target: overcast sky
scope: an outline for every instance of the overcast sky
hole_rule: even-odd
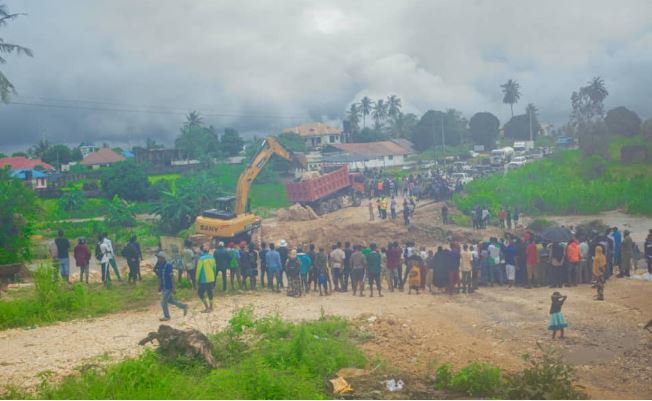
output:
[[[35,58],[10,56],[7,64],[0,66],[19,92],[13,102],[30,104],[0,105],[0,152],[24,148],[45,136],[50,141],[74,144],[85,141],[138,145],[147,137],[171,144],[188,109],[203,112],[205,121],[220,129],[230,125],[247,134],[277,133],[281,128],[313,120],[338,123],[349,104],[365,95],[375,98],[395,94],[402,98],[405,112],[422,113],[429,109],[459,108],[468,118],[477,111],[491,111],[504,123],[509,117],[509,106],[503,105],[499,85],[512,77],[520,83],[523,96],[514,111],[520,113],[530,101],[539,107],[542,121],[562,125],[570,112],[570,93],[596,75],[603,77],[610,93],[606,108],[624,104],[646,119],[652,116],[652,1],[547,1],[457,1],[290,1],[70,0],[2,0],[12,12],[28,13],[0,31],[0,38],[32,48]]]

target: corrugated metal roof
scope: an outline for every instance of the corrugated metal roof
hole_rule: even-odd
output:
[[[31,170],[32,178],[47,178],[48,176],[49,175],[41,171],[33,169],[22,169],[20,170],[12,170],[10,174],[12,177],[16,177],[22,179],[26,179],[26,172]]]
[[[342,133],[340,129],[332,127],[322,123],[319,122],[315,123],[309,123],[300,125],[296,127],[282,129],[284,133],[296,133],[300,135],[305,137],[314,136],[333,135],[337,134],[338,135]]]
[[[97,151],[90,153],[79,163],[87,166],[97,165],[110,164],[121,161],[125,161],[127,159],[125,157],[115,152],[109,148],[102,148]]]
[[[358,143],[334,144],[328,145],[330,146],[347,153],[369,157],[376,157],[394,155],[402,155],[415,153],[411,146],[407,148],[393,141],[379,141],[381,142]]]
[[[9,166],[13,170],[25,170],[33,169],[38,166],[40,166],[46,170],[54,170],[53,166],[49,164],[37,159],[33,160],[20,156],[15,157],[10,157],[0,158],[0,168],[4,168],[5,166]]]

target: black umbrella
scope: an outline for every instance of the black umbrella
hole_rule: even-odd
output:
[[[564,227],[550,227],[542,232],[542,237],[546,240],[552,242],[565,242],[569,241],[573,238],[573,234],[568,228]]]

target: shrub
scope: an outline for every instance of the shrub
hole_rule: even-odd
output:
[[[510,376],[503,391],[504,397],[510,399],[587,399],[588,396],[574,387],[573,382],[573,371],[572,367],[562,362],[559,356],[552,349],[544,352],[542,358],[531,358],[526,355],[525,358],[529,366],[525,369],[515,374]]]
[[[573,369],[568,365],[563,363],[556,353],[548,349],[541,358],[530,358],[525,356],[529,366],[523,370],[514,374],[504,376],[499,368],[490,364],[473,362],[455,373],[450,364],[441,365],[436,371],[436,378],[434,387],[441,390],[447,390],[475,397],[482,397],[504,399],[587,399],[587,395],[575,388],[573,384]]]
[[[228,326],[222,332],[210,337],[214,345],[215,356],[223,367],[216,369],[211,369],[194,360],[167,361],[155,352],[146,351],[138,358],[123,361],[104,368],[96,367],[82,370],[79,376],[71,376],[56,384],[50,384],[46,379],[35,396],[50,399],[325,399],[327,395],[324,390],[324,379],[343,367],[363,367],[366,359],[351,341],[346,320],[327,318],[316,322],[288,323],[275,316],[254,320],[252,309],[243,309],[235,313]],[[224,347],[229,344],[238,344],[237,348]],[[14,390],[8,394],[22,395]]]

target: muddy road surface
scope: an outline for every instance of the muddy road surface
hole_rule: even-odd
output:
[[[221,297],[213,314],[202,314],[200,304],[193,300],[189,315],[184,318],[179,310],[173,309],[172,326],[179,328],[196,328],[205,332],[215,332],[226,325],[234,310],[250,305],[259,316],[275,313],[289,320],[317,319],[323,313],[351,318],[358,329],[369,332],[369,340],[362,346],[371,359],[378,357],[403,371],[421,375],[430,373],[438,363],[450,362],[459,367],[472,361],[491,362],[511,372],[524,366],[521,355],[540,353],[540,346],[558,348],[565,360],[576,367],[580,384],[595,398],[652,398],[652,336],[641,328],[652,316],[652,283],[623,279],[607,283],[605,303],[593,301],[594,290],[587,285],[562,290],[569,297],[564,310],[570,325],[565,340],[551,340],[546,329],[551,290],[547,288],[528,289],[484,288],[470,295],[386,293],[383,298],[355,297],[347,292],[321,297],[313,292],[299,299],[265,291]],[[158,327],[159,306],[153,305],[146,310],[114,314],[100,318],[80,320],[31,329],[14,329],[0,332],[0,385],[35,386],[40,372],[51,371],[58,376],[75,373],[83,365],[135,356],[143,351],[137,342]]]

